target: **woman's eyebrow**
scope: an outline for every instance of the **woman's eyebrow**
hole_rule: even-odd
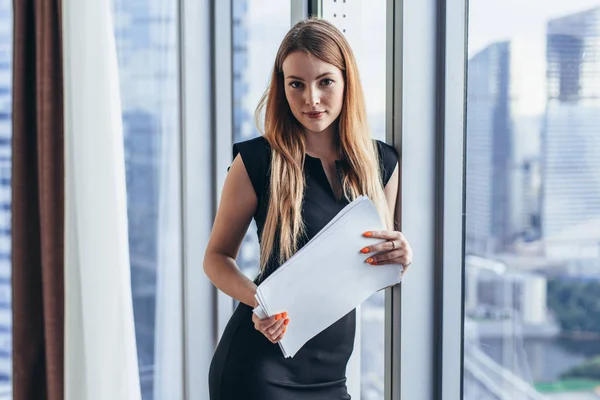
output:
[[[303,81],[305,80],[303,78],[291,75],[285,78],[287,79],[291,79]],[[333,73],[331,72],[326,72],[316,77],[315,79],[319,79],[325,76],[329,75],[333,75]]]

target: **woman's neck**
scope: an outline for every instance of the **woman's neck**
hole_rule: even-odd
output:
[[[336,160],[340,158],[339,149],[339,140],[337,131],[330,127],[321,132],[314,132],[306,130],[305,131],[306,151],[310,156],[326,160]]]

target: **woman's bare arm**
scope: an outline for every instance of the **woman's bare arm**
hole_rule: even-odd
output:
[[[400,222],[401,208],[398,201],[399,183],[400,168],[398,163],[397,163],[393,173],[384,189],[384,192],[386,199],[390,212],[394,219],[394,229],[398,229]]]
[[[235,261],[244,237],[256,209],[258,202],[256,194],[253,188],[242,159],[238,154],[232,164],[225,181],[220,202],[205,255],[203,264],[205,273],[216,287],[228,295],[252,307],[257,305],[254,295],[256,291],[256,285],[240,271]]]

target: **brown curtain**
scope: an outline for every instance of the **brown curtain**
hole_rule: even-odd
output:
[[[64,342],[64,175],[63,138],[63,93],[61,27],[61,0],[14,0],[13,119],[12,168],[12,251],[13,351],[13,399],[18,400],[47,399],[62,400],[64,392],[64,360],[63,356]]]

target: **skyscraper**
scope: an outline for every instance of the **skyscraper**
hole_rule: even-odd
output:
[[[547,24],[547,102],[542,137],[542,157],[543,179],[541,225],[546,256],[553,258],[577,259],[600,258],[600,229],[589,229],[589,221],[596,219],[600,225],[600,79],[600,62],[600,7],[590,10],[552,20]]]
[[[12,370],[12,319],[11,296],[11,168],[12,164],[11,147],[12,127],[11,129],[12,99],[11,91],[12,83],[12,2],[8,0],[0,0],[0,399],[10,391]]]
[[[467,213],[466,218],[466,249],[469,254],[487,255],[502,251],[511,243],[513,232],[511,210],[510,182],[511,178],[512,136],[513,131],[510,108],[511,48],[509,42],[499,42],[489,46],[473,56],[468,62],[467,133],[467,167],[466,190]]]

